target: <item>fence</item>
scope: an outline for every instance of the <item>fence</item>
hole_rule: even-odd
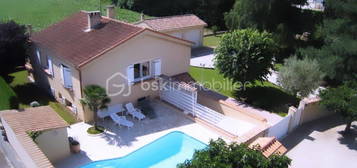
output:
[[[298,108],[292,107],[289,108],[289,111],[287,116],[286,116],[280,121],[271,126],[268,131],[268,136],[274,136],[279,139],[280,139],[284,138],[287,134],[295,130],[298,126],[308,122],[310,122],[328,115],[333,114],[332,112],[327,110],[320,105],[319,103],[320,99],[318,98],[306,98],[302,100],[301,100],[299,104]]]

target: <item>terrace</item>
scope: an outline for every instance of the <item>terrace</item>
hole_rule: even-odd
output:
[[[68,134],[80,142],[82,151],[78,154],[73,154],[55,164],[55,166],[59,168],[74,167],[78,167],[94,161],[121,157],[126,155],[171,132],[176,131],[180,131],[201,141],[207,144],[212,139],[222,138],[229,141],[226,137],[222,136],[218,133],[192,120],[181,111],[165,103],[155,99],[151,104],[157,116],[155,119],[145,119],[141,121],[127,117],[127,119],[135,123],[133,128],[119,127],[109,118],[98,123],[108,129],[103,135],[95,136],[87,135],[86,129],[92,126],[85,123],[77,123],[68,128]]]

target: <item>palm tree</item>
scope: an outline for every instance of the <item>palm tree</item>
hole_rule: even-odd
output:
[[[109,97],[107,96],[106,91],[105,89],[99,86],[95,85],[89,85],[85,87],[84,92],[84,98],[81,99],[81,103],[84,105],[88,106],[89,109],[94,112],[94,126],[96,130],[98,130],[97,119],[97,114],[98,110],[102,109],[106,109],[108,104],[111,101]]]

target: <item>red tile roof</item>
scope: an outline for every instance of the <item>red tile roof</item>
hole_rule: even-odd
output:
[[[102,24],[100,27],[89,32],[85,32],[88,26],[87,14],[84,10],[71,16],[66,19],[51,26],[37,33],[35,33],[31,36],[31,40],[39,45],[48,49],[56,54],[56,56],[67,60],[74,65],[78,66],[104,52],[108,49],[122,43],[145,30],[145,29],[137,26],[104,17],[101,20]]]
[[[61,128],[69,126],[51,107],[47,106],[40,106],[42,107],[28,108],[27,108],[22,111],[9,110],[10,112],[6,111],[2,113],[1,117],[6,120],[9,125],[11,126],[15,133],[22,133],[28,131],[39,131],[52,129]]]
[[[190,14],[186,14],[188,15],[183,15],[173,16],[163,17],[148,19],[137,23],[137,24],[144,23],[150,27],[152,29],[158,31],[167,31],[176,29],[180,29],[185,28],[197,26],[207,26],[207,23],[206,23],[198,17],[196,15]]]

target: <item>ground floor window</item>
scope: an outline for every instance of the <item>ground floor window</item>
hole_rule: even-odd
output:
[[[147,62],[134,64],[134,80],[140,80],[146,78],[150,76],[150,63],[148,60]]]

